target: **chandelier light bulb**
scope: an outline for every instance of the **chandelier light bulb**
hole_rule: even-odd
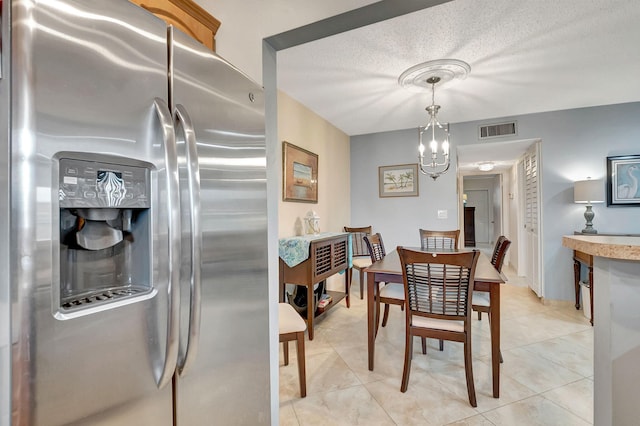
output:
[[[442,143],[443,155],[448,155],[449,153],[449,144],[448,140],[446,140]]]

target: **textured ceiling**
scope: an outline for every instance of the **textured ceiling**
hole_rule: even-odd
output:
[[[421,62],[445,58],[460,59],[470,64],[471,72],[465,80],[456,80],[436,88],[435,101],[441,105],[440,120],[454,123],[530,113],[637,101],[640,97],[640,0],[455,0],[445,4],[284,50],[278,52],[278,87],[349,135],[355,135],[415,127],[427,123],[425,108],[430,102],[431,92],[416,93],[400,87],[396,80],[404,70]]]

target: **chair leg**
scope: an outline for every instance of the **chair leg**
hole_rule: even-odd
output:
[[[424,337],[421,338],[422,348],[422,353],[426,355],[427,351],[427,347],[426,338]]]
[[[464,352],[465,372],[467,385],[468,395],[471,406],[477,407],[476,395],[475,392],[472,364],[471,341],[471,337],[472,336],[468,335],[464,344]]]
[[[406,392],[408,385],[409,377],[411,366],[412,353],[413,343],[413,336],[411,333],[410,327],[407,325],[405,344],[405,352],[403,373],[401,387],[401,392]]]
[[[284,341],[286,342],[283,342],[284,363],[285,366],[289,364],[289,348],[288,341]]]
[[[382,323],[382,327],[385,327],[387,323],[389,314],[389,304],[385,304],[384,309],[384,311]]]
[[[377,296],[376,295],[375,306],[376,312],[376,316],[375,331],[374,336],[377,336],[378,331],[379,327],[380,319],[380,302]]]
[[[481,311],[477,311],[478,316],[478,320],[481,321],[482,319]]]
[[[364,284],[364,270],[362,269],[357,270],[359,271],[360,289],[360,299],[363,300]]]
[[[304,331],[296,333],[296,344],[298,363],[298,369],[300,385],[300,390],[301,398],[306,397],[306,373],[305,358],[304,335]]]
[[[441,340],[439,340],[439,350],[442,351],[444,350],[444,342],[441,338]]]

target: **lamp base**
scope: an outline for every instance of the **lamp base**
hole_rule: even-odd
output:
[[[594,229],[592,225],[593,225],[592,221],[595,216],[595,214],[592,210],[592,205],[588,204],[587,206],[586,204],[586,209],[584,215],[586,221],[586,225],[585,227],[581,232],[584,234],[597,234],[597,230]]]

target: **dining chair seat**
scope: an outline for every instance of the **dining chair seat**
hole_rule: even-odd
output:
[[[464,332],[464,321],[459,321],[443,320],[423,317],[417,316],[412,317],[412,325],[416,327],[420,327],[439,330],[458,332]]]
[[[472,297],[472,305],[475,307],[479,306],[490,307],[490,299],[489,294],[488,292],[474,291]]]
[[[352,262],[353,266],[359,270],[368,268],[372,263],[370,259],[370,257],[356,257],[358,258],[353,258]]]
[[[404,288],[402,284],[396,283],[387,283],[381,288],[379,293],[381,298],[389,298],[396,299],[400,301],[404,301]]]
[[[306,378],[304,336],[306,328],[306,323],[291,305],[287,303],[279,303],[279,341],[283,343],[284,365],[289,365],[289,359],[288,342],[294,340],[296,341],[297,360],[300,385],[300,391],[301,397],[306,397]]]
[[[302,332],[306,331],[306,323],[290,304],[286,303],[279,303],[279,334],[285,334],[297,332]]]

